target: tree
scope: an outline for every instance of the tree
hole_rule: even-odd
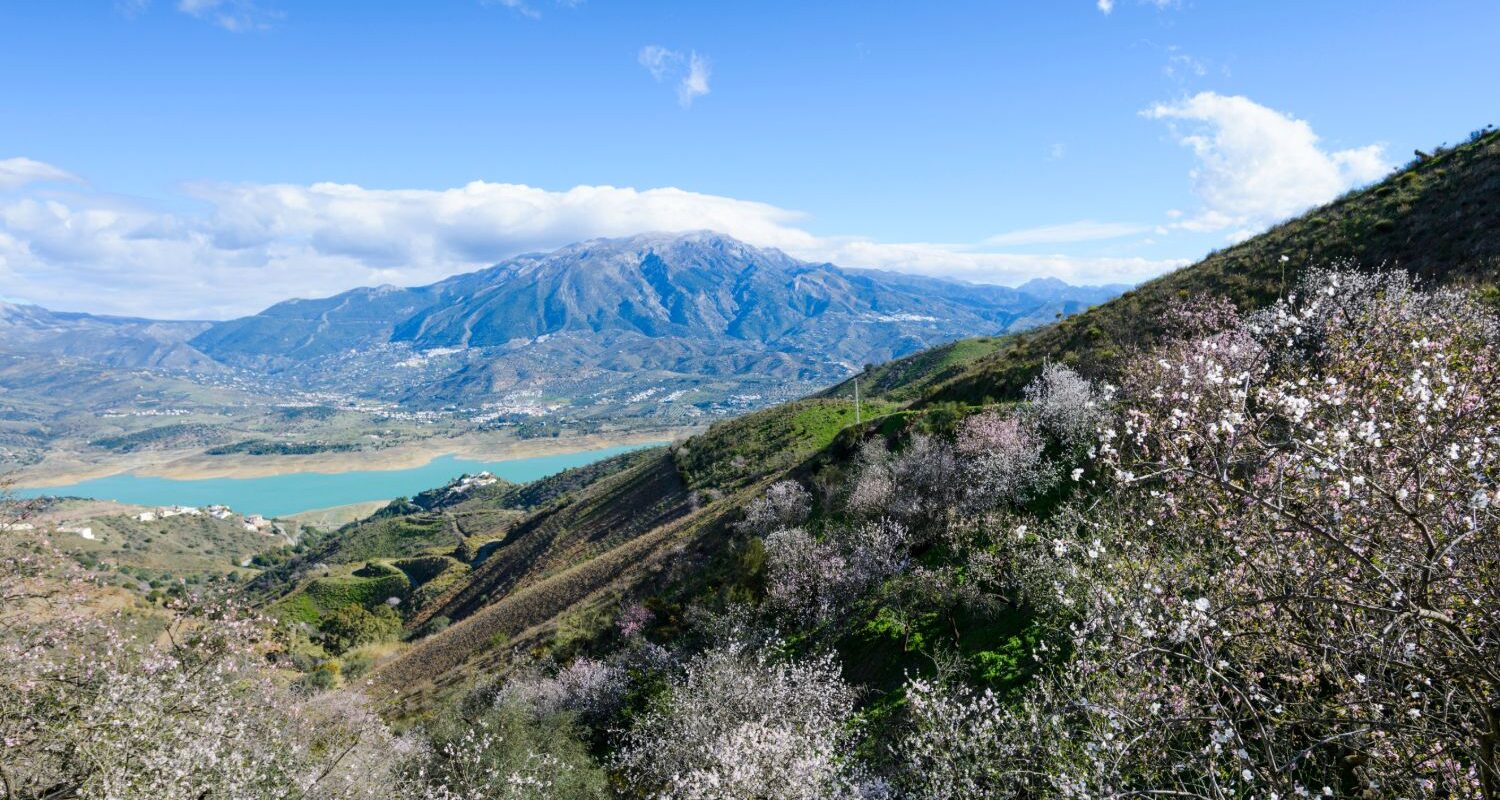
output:
[[[608,796],[605,773],[591,761],[571,719],[567,716],[538,720],[519,705],[501,702],[465,718],[450,710],[426,728],[429,746],[420,756],[405,763],[401,796],[421,800],[600,800]]]
[[[834,526],[820,540],[799,527],[776,531],[765,539],[768,599],[772,606],[787,613],[804,624],[815,625],[838,617],[853,603],[884,580],[902,571],[908,563],[910,539],[904,526],[892,520],[883,519],[848,527]]]
[[[1292,299],[1221,333],[1175,344],[1139,365],[1128,381],[1123,421],[1102,452],[1123,485],[1147,495],[1147,521],[1197,552],[1182,562],[1201,569],[1165,583],[1151,609],[1153,632],[1180,631],[1171,666],[1194,675],[1186,704],[1216,695],[1217,730],[1245,753],[1244,781],[1291,793],[1325,782],[1338,792],[1500,797],[1500,571],[1500,541],[1494,504],[1500,472],[1500,323],[1460,292],[1421,293],[1407,276],[1318,273]],[[1244,698],[1231,706],[1221,698],[1232,689]]]
[[[812,496],[794,480],[782,480],[771,485],[763,496],[751,502],[740,525],[741,529],[753,534],[760,534],[801,524],[807,519],[812,507]]]
[[[1119,797],[1150,794],[1209,798],[1339,796],[1500,798],[1495,756],[1500,706],[1500,532],[1495,507],[1500,476],[1500,323],[1462,293],[1420,293],[1405,276],[1318,273],[1287,301],[1246,319],[1222,313],[1128,366],[1111,418],[1102,418],[1091,498],[1048,519],[993,532],[988,555],[1007,591],[1039,610],[1035,618],[1052,630],[1037,679],[1014,704],[917,681],[908,686],[912,732],[901,745],[907,783],[920,795]]]
[[[210,797],[281,797],[386,798],[393,778],[389,765],[410,750],[410,742],[394,737],[356,694],[301,695],[270,680],[262,653],[267,628],[259,621],[229,608],[171,608],[167,634],[161,643],[105,612],[108,589],[93,575],[74,566],[43,537],[6,535],[0,542],[0,720],[5,755],[0,764],[0,786],[8,797],[142,798],[170,800]]]
[[[736,798],[781,798],[788,800],[883,796],[883,785],[866,777],[854,762],[854,689],[843,681],[836,664],[827,656],[801,661],[782,661],[763,649],[731,641],[711,649],[689,661],[663,697],[629,731],[616,761],[634,796],[681,799]]]

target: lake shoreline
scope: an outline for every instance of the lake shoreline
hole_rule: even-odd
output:
[[[58,486],[19,488],[13,493],[20,498],[49,496],[87,498],[143,506],[226,506],[242,513],[281,518],[317,510],[332,512],[338,507],[387,501],[440,487],[463,474],[489,473],[502,480],[521,484],[631,451],[664,444],[660,439],[606,447],[570,448],[564,452],[482,461],[446,454],[414,468],[381,470],[365,469],[334,473],[288,472],[253,478],[207,478],[179,479],[125,473]]]
[[[43,463],[12,474],[17,489],[40,490],[122,475],[187,481],[213,479],[249,479],[298,474],[338,474],[350,472],[396,471],[420,468],[440,458],[452,457],[468,461],[500,461],[660,443],[691,434],[692,429],[665,429],[579,436],[566,438],[494,440],[474,435],[430,440],[383,449],[328,453],[300,456],[207,456],[200,452],[158,452],[88,464],[51,465]]]

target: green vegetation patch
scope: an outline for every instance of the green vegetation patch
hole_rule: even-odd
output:
[[[922,392],[934,385],[961,374],[965,366],[997,351],[1006,340],[1002,337],[977,337],[957,341],[867,368],[862,374],[828,389],[824,396],[853,400],[856,379],[863,396],[897,402],[908,402],[921,396]]]
[[[319,608],[326,612],[353,605],[371,607],[384,603],[389,597],[405,597],[412,584],[402,571],[384,564],[370,563],[346,577],[334,576],[316,578],[308,583],[303,591]]]
[[[91,446],[119,453],[129,453],[138,451],[200,445],[222,434],[222,430],[216,426],[194,423],[175,423],[117,435],[99,438],[90,442]]]
[[[756,412],[737,419],[719,423],[677,448],[674,454],[679,471],[692,489],[737,490],[764,475],[790,468],[830,444],[841,431],[856,422],[856,404],[850,400],[825,398],[799,401]],[[877,400],[861,404],[860,418],[868,420],[895,411],[895,404]]]
[[[259,439],[253,439],[210,448],[204,452],[208,455],[219,456],[236,454],[257,456],[278,455],[309,455],[332,452],[350,452],[358,448],[348,443],[308,442],[282,442]]]

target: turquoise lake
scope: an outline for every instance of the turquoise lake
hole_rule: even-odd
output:
[[[13,493],[21,497],[56,496],[86,497],[149,506],[172,505],[203,506],[213,504],[226,505],[241,513],[257,513],[269,517],[284,516],[304,511],[413,495],[423,490],[440,486],[461,475],[488,471],[501,478],[518,483],[530,481],[649,445],[631,445],[552,455],[488,462],[443,456],[417,468],[333,473],[294,473],[256,478],[222,478],[183,480],[123,474],[44,488],[18,489]]]

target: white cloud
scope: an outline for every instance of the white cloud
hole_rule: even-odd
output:
[[[1143,112],[1149,118],[1185,123],[1172,129],[1179,142],[1193,150],[1198,163],[1189,175],[1203,208],[1175,224],[1190,231],[1233,231],[1230,238],[1242,238],[1249,233],[1332,199],[1349,188],[1380,178],[1392,168],[1379,144],[1338,151],[1325,151],[1309,124],[1240,96],[1224,96],[1208,91],[1177,102],[1159,104]]]
[[[1114,0],[1097,0],[1097,8],[1103,13],[1107,15],[1113,12],[1114,6]]]
[[[495,0],[499,5],[509,9],[517,13],[532,19],[540,19],[541,13],[522,0]]]
[[[413,286],[486,266],[518,253],[543,251],[588,238],[623,236],[646,231],[716,230],[759,246],[776,247],[803,259],[1013,285],[1034,277],[1055,276],[1074,283],[1137,282],[1181,263],[1137,258],[1085,258],[993,252],[993,244],[890,243],[857,236],[818,236],[805,229],[803,214],[764,203],[666,188],[644,190],[596,185],[553,191],[517,184],[475,182],[446,190],[386,190],[343,184],[204,184],[187,187],[187,194],[208,210],[198,215],[165,212],[100,193],[78,193],[65,198],[19,195],[0,202],[0,282],[8,296],[60,309],[175,318],[220,318],[250,313],[289,297],[323,296],[357,286],[390,283]],[[1077,224],[1048,235],[1057,240],[1080,235]]]
[[[1052,160],[1062,160],[1066,155],[1067,149],[1065,143],[1058,142],[1052,144],[1049,148],[1049,158]]]
[[[645,67],[655,80],[659,82],[666,78],[668,69],[676,61],[680,60],[680,55],[664,47],[657,45],[647,45],[640,50],[638,56],[638,62]]]
[[[901,272],[960,279],[978,283],[1016,285],[1036,277],[1055,277],[1073,284],[1135,283],[1187,264],[1186,259],[1158,260],[1135,257],[1082,257],[1060,254],[1035,255],[989,252],[966,245],[937,243],[883,243],[861,238],[819,240],[818,247],[803,251],[781,248],[793,255],[814,260],[827,260],[842,266],[873,267]]]
[[[710,90],[709,82],[711,71],[709,60],[695,52],[684,53],[656,45],[648,45],[639,50],[637,60],[657,82],[676,81],[679,104],[688,109],[697,97],[709,94]]]
[[[179,11],[211,23],[231,32],[241,32],[266,29],[282,16],[280,12],[260,7],[254,0],[179,0],[177,7]]]
[[[40,182],[80,182],[78,177],[62,169],[47,163],[23,157],[17,157],[6,159],[0,159],[0,191],[7,191],[17,189],[28,184]]]
[[[1112,239],[1138,234],[1150,230],[1149,226],[1126,223],[1103,223],[1088,220],[1019,230],[996,235],[985,240],[986,245],[1001,246],[1039,244],[1051,244]]]
[[[709,62],[695,52],[690,54],[688,73],[682,77],[678,87],[678,93],[679,103],[684,107],[691,107],[693,100],[697,97],[709,94],[710,90],[709,86],[710,68]]]

